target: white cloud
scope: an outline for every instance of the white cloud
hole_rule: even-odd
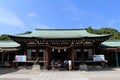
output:
[[[12,12],[4,8],[0,8],[0,23],[10,25],[16,27],[23,27],[23,24],[17,16]]]
[[[40,29],[55,29],[55,27],[52,27],[40,25],[36,25],[37,28]]]
[[[27,14],[29,15],[27,16],[32,17],[36,17],[36,14],[32,12],[31,12]]]
[[[62,11],[63,9],[66,13],[67,11],[67,13],[66,17],[71,19],[74,20],[79,20],[80,18],[81,13],[80,13],[78,9],[73,2],[69,0],[65,0],[64,2],[65,6],[63,6]],[[69,14],[68,15],[68,13],[69,13]]]

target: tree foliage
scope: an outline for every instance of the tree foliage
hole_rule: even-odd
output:
[[[108,35],[107,34],[113,35],[110,37],[110,40],[120,40],[120,32],[118,32],[118,30],[111,28],[104,28],[98,29],[94,29],[90,26],[87,28],[86,29],[89,33],[96,34],[101,34],[106,35],[104,34]]]
[[[0,40],[10,40],[9,36],[7,34],[3,34],[0,36]]]
[[[29,34],[33,32],[30,31],[27,31],[25,32],[17,35]]]
[[[0,40],[10,40],[9,36],[7,34],[4,34],[0,35]],[[31,32],[32,31],[27,31],[18,35],[26,34],[30,34]]]

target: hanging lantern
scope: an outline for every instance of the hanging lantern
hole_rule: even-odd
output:
[[[60,49],[58,49],[58,53],[60,53]]]
[[[52,49],[52,52],[54,52],[54,49]]]
[[[66,49],[64,49],[64,52],[66,52]]]

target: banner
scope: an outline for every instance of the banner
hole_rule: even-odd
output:
[[[16,55],[15,57],[15,61],[26,61],[26,56],[24,55]]]
[[[93,60],[96,61],[105,61],[105,59],[104,55],[93,55]]]

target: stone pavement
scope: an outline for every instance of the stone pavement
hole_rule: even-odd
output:
[[[14,70],[4,69],[0,69],[0,80],[29,80],[33,77],[37,75],[38,72],[29,70],[23,70],[25,69],[21,70]]]
[[[90,80],[86,77],[83,77],[85,76],[78,74],[80,73],[74,74],[77,72],[71,71],[61,71],[63,72],[59,71],[51,71],[49,72],[44,72],[40,73],[31,79],[32,80]]]
[[[81,70],[75,71],[37,71],[22,69],[24,70],[7,70],[3,69],[5,70],[0,69],[0,80],[120,80],[120,69],[114,70],[110,70],[104,71],[106,70],[102,71],[79,71]]]

